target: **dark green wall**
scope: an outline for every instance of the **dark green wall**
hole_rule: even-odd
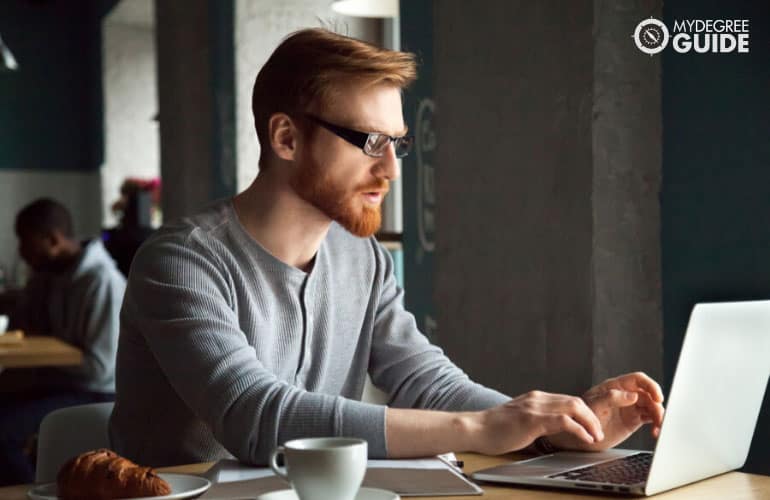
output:
[[[404,115],[411,132],[415,135],[417,143],[414,151],[403,160],[403,230],[405,307],[413,313],[422,332],[436,342],[436,331],[434,297],[434,253],[432,245],[434,241],[435,189],[432,173],[436,166],[433,161],[435,146],[435,128],[432,121],[433,113],[429,104],[433,99],[433,27],[434,11],[433,0],[402,0],[400,4],[401,12],[401,49],[415,53],[418,59],[418,79],[404,94]],[[422,102],[422,111],[418,121],[418,112]]]
[[[664,51],[662,73],[663,109],[663,178],[661,200],[665,386],[670,386],[691,309],[696,302],[756,299],[770,299],[770,1],[678,0],[663,3],[666,26],[672,27],[674,19],[750,19],[750,54],[678,54],[669,48]],[[770,473],[770,403],[766,397],[747,467],[748,471]]]
[[[235,92],[236,85],[235,78],[235,9],[234,0],[208,0],[210,42],[211,46],[210,59],[211,70],[212,102],[213,106],[212,115],[211,191],[212,199],[235,195],[237,190],[236,127]]]
[[[117,0],[3,0],[0,4],[0,32],[21,66],[18,72],[0,73],[0,169],[73,170],[91,170],[100,167],[103,157],[103,113],[100,21]]]

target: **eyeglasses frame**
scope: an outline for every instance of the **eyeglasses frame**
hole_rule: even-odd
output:
[[[319,125],[353,145],[358,147],[368,156],[378,158],[383,156],[387,145],[380,154],[373,154],[365,148],[370,142],[371,136],[382,137],[387,137],[389,141],[388,145],[393,143],[397,158],[402,158],[408,155],[413,145],[414,137],[409,135],[394,137],[383,133],[375,132],[364,132],[352,129],[331,123],[312,114],[306,113],[302,113],[303,116]],[[397,142],[408,140],[406,152],[400,155],[396,152],[398,151]]]

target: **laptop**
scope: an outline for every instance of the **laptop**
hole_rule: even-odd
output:
[[[478,471],[471,475],[475,480],[522,485],[554,487],[643,496],[649,496],[742,467],[746,460],[770,373],[770,301],[741,302],[696,304],[692,312],[673,381],[661,430],[654,452],[620,449],[612,449],[597,453],[579,452],[560,452]]]

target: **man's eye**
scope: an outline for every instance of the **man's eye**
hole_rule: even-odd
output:
[[[367,141],[370,147],[374,147],[378,145],[379,141],[379,140],[381,136],[377,134],[370,134]]]

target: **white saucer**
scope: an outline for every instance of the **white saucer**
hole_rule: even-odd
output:
[[[355,497],[355,500],[400,500],[400,496],[394,492],[380,489],[361,487]],[[256,497],[256,500],[299,500],[296,492],[292,489],[286,489],[284,490],[274,491],[269,493],[265,493]]]
[[[190,498],[197,496],[209,489],[212,483],[203,477],[182,474],[161,473],[157,474],[171,485],[172,492],[170,495],[125,499],[126,500],[178,500]],[[27,496],[32,500],[57,500],[56,491],[56,483],[48,483],[36,486],[27,492]]]

